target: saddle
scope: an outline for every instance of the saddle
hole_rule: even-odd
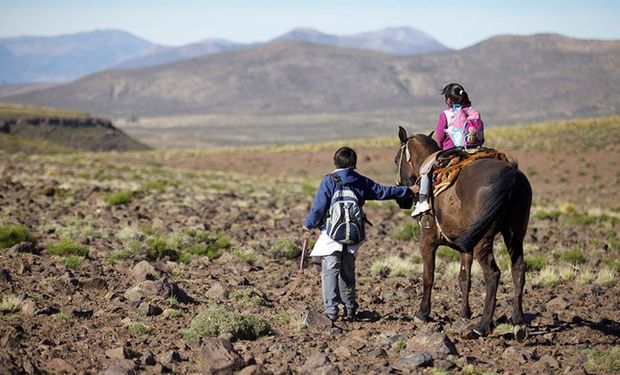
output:
[[[507,155],[492,148],[477,148],[468,150],[456,149],[449,149],[438,154],[436,160],[437,160],[432,169],[433,194],[435,197],[450,187],[456,180],[462,169],[476,160],[486,158],[495,159],[508,162]]]

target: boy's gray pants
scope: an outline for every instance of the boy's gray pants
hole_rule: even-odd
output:
[[[322,264],[322,291],[325,310],[325,314],[338,314],[338,304],[343,304],[349,313],[356,310],[358,306],[356,301],[355,280],[355,255],[348,252],[345,245],[342,251],[337,251],[330,255],[323,257]]]

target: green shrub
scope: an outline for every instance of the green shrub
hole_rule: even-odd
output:
[[[263,295],[255,290],[250,288],[245,288],[233,291],[230,296],[231,299],[246,307],[253,306],[265,306],[268,304],[267,301]]]
[[[150,332],[150,328],[141,323],[137,322],[131,322],[128,327],[129,331],[132,333],[141,335],[146,334]]]
[[[564,251],[565,252],[560,253],[558,257],[559,259],[568,263],[576,265],[577,264],[583,264],[587,262],[587,258],[586,257],[582,251],[576,248],[572,248],[572,249]]]
[[[541,255],[528,255],[524,257],[524,259],[526,267],[526,271],[530,272],[535,271],[539,271],[543,269],[547,264],[547,261],[545,257]]]
[[[272,331],[269,323],[262,318],[254,315],[249,315],[237,313],[229,310],[224,307],[209,307],[198,314],[191,322],[191,331],[195,334],[201,337],[207,336],[216,337],[224,333],[231,333],[234,339],[254,339],[268,334]]]
[[[47,246],[46,249],[47,254],[51,255],[64,256],[79,256],[84,257],[88,256],[88,246],[78,244],[71,240],[67,239],[63,239],[58,241]]]
[[[175,318],[181,317],[182,316],[182,312],[180,310],[171,308],[167,308],[169,309],[165,309],[162,314],[163,314],[164,317]]]
[[[620,372],[620,346],[615,346],[605,350],[587,350],[587,359],[586,368],[588,372],[595,373],[604,373],[611,374]]]
[[[420,228],[418,224],[414,222],[410,222],[405,225],[394,232],[392,236],[394,239],[404,241],[411,241],[418,240],[420,235]]]
[[[276,241],[272,248],[272,254],[275,258],[279,259],[283,258],[286,259],[291,260],[295,259],[301,255],[301,247],[294,241],[290,239],[283,238]]]
[[[392,349],[397,350],[401,350],[406,348],[407,344],[406,342],[401,340],[396,342],[392,345]]]
[[[21,225],[9,225],[5,226],[0,226],[0,248],[8,248],[13,246],[21,242],[27,241],[36,244],[36,240],[29,232],[27,228]]]
[[[202,256],[206,255],[210,259],[214,259],[220,256],[224,250],[229,250],[232,246],[230,241],[223,232],[218,231],[214,233],[206,231],[199,231],[201,232],[190,233],[190,236],[193,236],[195,243],[186,249],[189,253]]]
[[[0,303],[0,312],[3,313],[11,313],[16,312],[19,308],[20,304],[22,303],[22,299],[20,297],[10,294],[12,295],[5,295],[2,297],[2,301]]]
[[[149,181],[144,184],[143,187],[144,190],[149,190],[159,192],[164,192],[168,184],[166,181],[162,180],[157,180],[155,181]]]
[[[182,262],[187,262],[187,257],[178,250],[174,248],[163,238],[159,236],[151,237],[147,241],[146,251],[147,259],[151,261],[155,261],[159,259],[167,258],[175,262],[181,261]]]
[[[457,251],[453,249],[446,246],[439,246],[436,252],[436,256],[442,259],[445,259],[449,261],[460,261],[460,253]]]
[[[371,274],[376,275],[376,274],[385,273],[392,277],[405,276],[407,277],[411,275],[415,272],[419,270],[420,265],[414,263],[409,260],[401,258],[397,256],[391,256],[383,260],[378,260],[374,262],[371,266]]]
[[[81,256],[71,255],[70,256],[64,257],[61,259],[61,263],[65,265],[67,268],[75,270],[81,266],[85,258]]]
[[[141,244],[138,242],[131,242],[127,248],[114,251],[105,258],[106,263],[113,265],[120,261],[124,260],[128,260],[135,259],[138,255],[141,249]]]
[[[547,266],[540,270],[540,271],[532,281],[532,284],[550,288],[556,286],[560,280],[560,277],[556,268]]]
[[[238,259],[246,264],[255,265],[258,259],[258,254],[253,250],[244,250],[242,251],[235,251],[233,255]]]
[[[534,214],[534,217],[538,219],[547,220],[556,220],[561,216],[561,212],[559,211],[556,210],[552,211],[539,211]]]
[[[132,196],[131,192],[117,192],[110,194],[107,198],[107,204],[111,206],[125,204],[129,202],[130,202]]]

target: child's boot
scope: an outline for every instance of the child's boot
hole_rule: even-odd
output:
[[[419,200],[416,204],[415,208],[411,215],[411,216],[415,218],[429,211],[430,211],[431,208],[428,202],[428,196],[421,194],[420,195]]]

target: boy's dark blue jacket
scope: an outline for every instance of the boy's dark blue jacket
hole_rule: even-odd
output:
[[[342,182],[349,184],[357,195],[360,206],[363,206],[366,200],[382,200],[403,198],[407,196],[409,188],[405,186],[388,186],[379,184],[366,177],[359,174],[352,168],[338,169],[333,172],[339,176]],[[325,224],[325,217],[329,209],[334,191],[336,187],[336,183],[332,177],[328,175],[323,178],[315,196],[314,202],[311,210],[304,222],[304,226],[309,229],[319,228],[323,231]]]

